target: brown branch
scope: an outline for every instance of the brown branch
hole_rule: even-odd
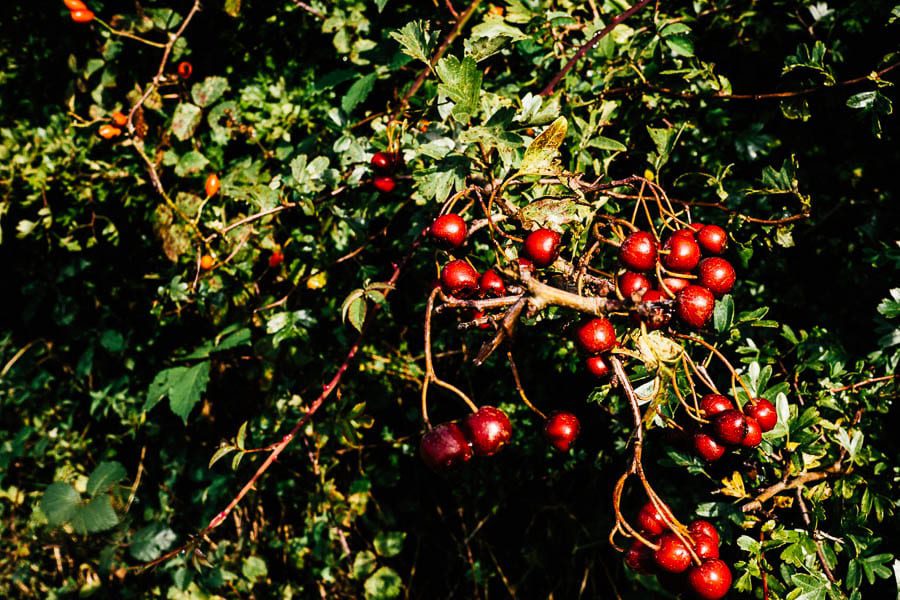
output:
[[[836,393],[846,391],[853,390],[876,383],[892,380],[900,377],[900,374],[893,374],[869,379],[849,385],[828,389],[829,393]]]
[[[836,583],[835,578],[827,563],[821,541],[818,537],[818,530],[812,527],[812,523],[809,514],[808,508],[803,498],[803,488],[799,486],[796,490],[796,496],[803,520],[807,527],[813,528],[812,535],[816,548],[816,552],[820,563],[827,578],[832,584]]]
[[[650,0],[642,0],[619,15],[615,17],[602,29],[583,45],[579,49],[576,53],[552,79],[540,93],[541,96],[547,96],[553,93],[556,86],[575,65],[583,57],[604,37],[610,33],[616,26],[626,20],[645,6],[649,4]]]
[[[741,508],[742,512],[751,512],[760,509],[764,503],[773,497],[783,492],[803,487],[809,484],[823,480],[831,476],[837,475],[843,473],[840,460],[833,465],[821,471],[815,471],[803,472],[794,478],[781,481],[767,488],[753,500],[745,504]]]

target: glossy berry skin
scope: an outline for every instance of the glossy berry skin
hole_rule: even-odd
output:
[[[701,565],[691,568],[687,575],[689,585],[698,598],[705,600],[719,600],[727,594],[732,582],[732,575],[726,563],[718,559],[710,559],[704,561]]]
[[[666,533],[659,538],[659,547],[654,553],[654,559],[657,565],[662,569],[671,573],[681,573],[688,569],[691,563],[691,556],[688,548],[678,537],[671,533]]]
[[[637,572],[646,574],[650,573],[654,570],[655,564],[653,558],[653,553],[651,549],[638,540],[634,540],[624,556],[624,562],[628,567]]]
[[[582,349],[589,354],[599,354],[610,351],[616,344],[616,334],[612,324],[607,318],[593,318],[581,325],[578,329],[576,333],[577,342]]]
[[[117,127],[107,124],[99,126],[98,133],[102,138],[106,139],[110,139],[118,136],[121,134],[121,130]]]
[[[591,356],[586,361],[586,366],[588,371],[593,375],[599,379],[606,379],[610,374],[611,370],[608,363],[604,357],[600,356]]]
[[[396,186],[396,182],[392,177],[388,176],[376,176],[373,180],[373,184],[375,188],[379,191],[383,193],[389,193],[394,190]]]
[[[506,289],[504,281],[493,269],[487,269],[481,276],[479,280],[479,289],[481,294],[486,297],[500,297],[506,295]]]
[[[698,455],[704,460],[708,462],[713,462],[722,458],[726,451],[726,447],[710,434],[699,431],[693,434],[692,440],[694,448]]]
[[[745,411],[747,415],[754,418],[759,424],[762,431],[767,432],[773,429],[777,423],[778,418],[775,407],[766,398],[760,398],[748,403],[745,407]]]
[[[683,234],[679,235],[676,234],[669,238],[663,248],[669,252],[663,258],[663,262],[668,269],[679,272],[688,272],[696,268],[700,260],[700,248],[692,235]]]
[[[72,20],[77,23],[88,23],[92,21],[95,17],[94,13],[90,10],[73,10],[70,14]]]
[[[652,535],[659,535],[668,529],[662,515],[658,509],[654,506],[652,502],[647,502],[640,510],[637,516],[637,523],[642,530]]]
[[[544,427],[544,435],[553,447],[562,452],[567,452],[578,436],[580,432],[580,421],[574,414],[567,412],[554,412],[547,420]]]
[[[177,72],[180,77],[185,80],[190,78],[193,72],[193,68],[191,63],[187,61],[183,61],[177,65]]]
[[[478,287],[478,274],[472,266],[464,260],[455,260],[448,263],[442,268],[440,276],[443,289],[448,294],[452,296],[465,297],[470,295],[476,291]]]
[[[678,237],[685,237],[692,240],[696,240],[696,230],[692,227],[677,230],[671,234],[671,238]]]
[[[205,192],[207,197],[211,197],[217,194],[220,188],[220,181],[218,177],[215,173],[210,173],[206,179],[205,184]]]
[[[630,299],[635,294],[640,295],[651,289],[652,285],[650,279],[643,274],[629,271],[618,276],[618,287],[620,292],[626,299]]]
[[[622,243],[619,250],[619,257],[622,264],[628,269],[635,271],[648,271],[654,269],[656,263],[658,248],[658,244],[653,235],[645,231],[638,231],[629,235]]]
[[[700,559],[714,559],[719,558],[719,548],[717,542],[708,536],[702,535],[693,535],[694,545],[694,550]]]
[[[127,125],[128,117],[121,112],[117,111],[111,114],[110,117],[114,124],[120,127]]]
[[[715,301],[713,294],[705,288],[695,285],[690,285],[677,294],[675,307],[676,313],[683,322],[692,327],[698,329],[702,328],[708,321],[713,313]]]
[[[641,297],[641,302],[658,302],[670,299],[661,291],[659,290],[649,290]]]
[[[695,222],[690,224],[690,229],[696,234],[706,226],[703,223]]]
[[[491,456],[503,448],[510,440],[512,433],[512,427],[509,419],[503,411],[495,407],[489,406],[483,406],[476,412],[467,416],[464,420],[462,426],[464,432],[472,447],[475,454],[481,456]]]
[[[555,260],[558,255],[561,236],[559,233],[546,228],[542,228],[528,234],[525,240],[523,249],[525,256],[531,260],[537,267],[545,267],[551,265]]]
[[[82,10],[87,10],[87,6],[80,0],[64,0],[64,3],[67,9],[71,11]]]
[[[679,277],[667,277],[662,279],[662,284],[665,284],[665,288],[673,294],[676,294],[690,285],[691,285],[691,280]],[[661,290],[664,286],[660,285]]]
[[[398,159],[396,155],[392,153],[379,151],[379,152],[374,153],[370,162],[371,167],[376,171],[384,173],[392,171],[396,166],[398,162]]]
[[[746,432],[740,444],[745,447],[756,447],[762,442],[762,430],[757,420],[750,416],[745,416],[746,426]]]
[[[701,398],[699,406],[701,411],[706,418],[711,418],[721,413],[734,408],[734,406],[728,398],[719,394],[707,394]]]
[[[725,249],[727,245],[727,234],[724,229],[716,225],[705,225],[697,232],[697,240],[699,245],[703,251],[709,254],[720,255]]]
[[[213,257],[209,255],[203,255],[200,260],[200,268],[203,270],[209,270],[213,268],[215,261]]]
[[[420,443],[420,456],[428,467],[437,471],[449,469],[471,459],[473,452],[461,428],[456,423],[445,423],[435,427],[423,436]]]
[[[284,256],[281,250],[274,250],[268,259],[268,263],[269,267],[274,269],[278,267],[282,264],[284,260]]]
[[[732,409],[719,414],[715,418],[713,425],[717,438],[723,442],[728,444],[739,445],[743,440],[747,431],[747,422],[745,417],[740,411]]]
[[[735,270],[727,260],[717,257],[707,258],[700,262],[699,271],[699,280],[700,284],[710,290],[716,297],[720,297],[731,291],[734,286],[736,278]]]
[[[467,226],[465,221],[457,214],[450,213],[438,217],[432,224],[429,230],[429,233],[433,239],[449,247],[456,248],[462,246],[466,239],[467,233]]]
[[[688,526],[688,530],[691,536],[703,536],[712,539],[714,544],[718,546],[720,542],[719,534],[716,528],[713,524],[705,520],[699,519],[691,522]]]

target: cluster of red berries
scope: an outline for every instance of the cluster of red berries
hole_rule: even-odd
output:
[[[442,423],[429,430],[422,438],[420,444],[420,454],[426,465],[435,470],[445,470],[469,461],[473,455],[484,456],[492,456],[501,450],[510,440],[512,433],[512,425],[506,414],[500,409],[490,406],[484,406],[463,419],[460,423],[454,422]]]
[[[639,573],[669,576],[686,573],[687,585],[696,596],[705,600],[717,600],[725,596],[732,584],[732,574],[727,564],[719,558],[719,535],[714,525],[704,520],[695,520],[688,525],[686,536],[679,537],[670,530],[665,519],[657,507],[648,501],[638,513],[637,522],[644,537],[657,546],[655,550],[636,539],[625,553],[625,564]],[[692,556],[689,548],[682,538],[691,541],[693,551],[700,560],[700,565],[692,565]]]
[[[70,15],[73,21],[77,23],[90,23],[95,17],[94,13],[89,9],[82,0],[63,0],[65,5],[70,11]]]
[[[399,153],[393,152],[383,152],[379,151],[374,154],[370,162],[371,167],[376,174],[373,180],[373,184],[376,189],[383,193],[390,193],[396,186],[396,182],[393,176],[394,171],[402,164],[402,158]]]
[[[764,398],[753,399],[745,405],[743,412],[737,410],[728,398],[719,394],[707,394],[701,399],[699,407],[703,416],[710,420],[710,424],[694,432],[692,436],[693,447],[699,456],[709,462],[719,460],[725,453],[728,446],[757,447],[761,442],[763,433],[772,430],[776,425],[778,420],[776,410],[772,403]]]

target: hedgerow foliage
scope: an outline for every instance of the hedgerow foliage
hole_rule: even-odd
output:
[[[486,224],[469,242],[465,254],[477,269],[508,265],[523,231],[540,224],[563,233],[563,259],[578,259],[594,242],[592,224],[613,217],[630,221],[652,188],[666,194],[683,217],[726,227],[739,282],[699,335],[729,358],[749,392],[777,404],[780,422],[759,447],[707,464],[676,440],[670,422],[687,423],[672,392],[642,360],[625,361],[629,380],[642,395],[657,394],[644,428],[644,467],[657,492],[681,519],[699,515],[717,524],[734,578],[733,598],[886,598],[896,594],[898,440],[894,426],[900,339],[898,129],[894,114],[900,7],[890,2],[652,2],[513,0],[498,2],[358,0],[225,2],[88,2],[97,19],[75,24],[67,7],[6,3],[0,25],[0,243],[4,297],[0,340],[0,594],[4,597],[322,597],[334,598],[635,597],[678,593],[663,581],[629,571],[607,537],[616,520],[611,490],[628,464],[635,427],[622,381],[598,381],[587,374],[572,340],[575,313],[556,306],[523,319],[511,340],[477,367],[471,361],[496,330],[456,327],[469,316],[448,311],[431,318],[433,368],[477,403],[502,407],[513,421],[513,440],[504,451],[446,474],[431,473],[419,459],[426,303],[447,253],[420,235],[444,207],[482,221],[489,209],[509,220]],[[542,420],[523,403],[507,362],[511,348],[526,396],[541,409],[577,412],[583,431],[571,453],[559,454],[541,436]],[[374,188],[371,155],[386,150],[403,153],[393,192]],[[433,386],[428,398],[432,422],[461,418],[467,410],[453,395]],[[702,346],[683,343],[723,389],[733,387],[727,370]],[[598,276],[617,270],[615,250],[605,246],[593,255]],[[622,497],[622,514],[629,520],[646,499],[633,484]],[[547,85],[596,34],[597,39],[554,86]],[[626,319],[616,323],[622,338],[645,334]],[[222,182],[216,194],[203,190],[211,172]],[[240,497],[239,491],[262,465],[265,473]],[[752,502],[780,483],[784,491]]]

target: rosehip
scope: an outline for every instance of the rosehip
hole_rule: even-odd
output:
[[[702,413],[706,418],[711,418],[718,414],[734,408],[732,402],[725,396],[718,394],[707,394],[701,398],[699,406]]]
[[[554,412],[547,420],[544,427],[544,434],[548,441],[558,450],[562,452],[567,452],[578,436],[580,432],[580,423],[578,419],[574,414],[567,412]]]
[[[390,193],[395,188],[396,184],[393,178],[389,176],[376,176],[373,180],[373,184],[376,189],[381,192],[386,193]]]
[[[717,415],[714,421],[714,427],[717,438],[726,443],[736,445],[741,443],[745,436],[747,431],[747,421],[744,415],[740,411],[732,409],[721,413]]]
[[[725,453],[726,447],[718,442],[715,438],[707,433],[701,432],[695,432],[693,435],[693,446],[698,455],[704,460],[708,462],[713,462],[719,460]]]
[[[481,456],[491,456],[503,448],[510,440],[512,433],[512,427],[509,419],[503,411],[491,406],[483,406],[476,412],[467,416],[463,422],[463,429],[470,443],[475,454]]]
[[[561,238],[560,234],[549,229],[541,228],[528,234],[525,240],[523,249],[524,253],[533,263],[539,267],[545,267],[551,265],[555,260],[559,252],[559,246]]]
[[[615,330],[609,320],[605,318],[594,318],[581,325],[578,329],[576,334],[578,343],[584,351],[590,354],[600,354],[611,350],[616,344],[616,335]]]
[[[482,295],[487,296],[499,297],[506,294],[506,289],[503,279],[492,269],[487,269],[481,276],[479,282],[479,289]]]
[[[83,10],[87,10],[87,6],[85,4],[82,0],[63,0],[65,5],[70,11]]]
[[[699,280],[700,284],[710,290],[715,296],[720,297],[730,292],[734,285],[736,277],[734,269],[730,263],[726,260],[718,257],[707,258],[700,262],[699,275]]]
[[[690,228],[692,229],[695,234],[701,230],[702,230],[705,225],[701,223],[697,222],[695,222],[690,224]]]
[[[420,456],[427,466],[434,470],[442,470],[451,468],[457,465],[468,461],[472,456],[472,449],[459,426],[454,423],[445,423],[435,427],[423,436],[420,443]]]
[[[517,264],[520,271],[530,273],[534,271],[534,265],[532,261],[527,258],[521,257],[517,259]]]
[[[699,519],[691,522],[688,526],[689,533],[693,536],[705,536],[713,540],[714,543],[718,546],[720,542],[719,534],[716,528],[713,524],[705,520]]]
[[[641,297],[641,302],[658,302],[668,300],[664,293],[659,290],[649,290]]]
[[[476,321],[480,319],[484,319],[486,317],[486,313],[483,311],[472,309],[469,314],[470,321]],[[485,330],[490,329],[491,325],[489,321],[485,320],[485,321],[477,325],[478,329]]]
[[[98,128],[98,133],[102,138],[106,139],[110,139],[118,136],[121,134],[121,130],[117,127],[107,124],[103,124]]]
[[[661,513],[652,502],[647,502],[640,510],[637,516],[637,523],[642,530],[652,535],[661,535],[668,527]]]
[[[762,430],[757,420],[751,416],[745,416],[746,424],[746,431],[740,445],[747,447],[756,447],[762,442]]]
[[[478,274],[472,266],[464,260],[455,260],[448,263],[442,268],[440,276],[442,285],[445,292],[450,295],[464,297],[470,295],[477,290],[478,282]]]
[[[606,360],[601,356],[591,356],[586,361],[586,365],[589,372],[597,378],[604,379],[609,376],[611,370]]]
[[[121,112],[117,111],[111,114],[110,116],[115,125],[122,127],[126,125],[128,121],[128,117]]]
[[[210,173],[206,179],[205,184],[205,190],[207,197],[211,197],[217,194],[220,188],[220,181],[218,177],[215,173]]]
[[[723,252],[727,244],[727,235],[724,229],[716,225],[706,225],[698,231],[697,238],[699,245],[705,252],[718,255]]]
[[[654,553],[654,558],[657,565],[661,568],[671,573],[681,573],[688,569],[691,563],[691,556],[687,545],[672,533],[666,533],[659,538],[659,547]]]
[[[690,587],[698,597],[704,600],[718,600],[724,597],[731,586],[732,578],[730,570],[724,561],[717,559],[710,559],[705,561],[699,566],[691,568],[687,576]]]
[[[438,217],[432,224],[429,231],[430,235],[437,241],[456,249],[464,244],[467,234],[467,226],[465,221],[457,214],[450,213]]]
[[[750,402],[745,408],[746,414],[757,420],[763,432],[771,431],[777,423],[778,418],[775,407],[766,398],[759,398]]]
[[[71,18],[74,22],[79,23],[88,23],[92,21],[95,17],[94,13],[90,10],[75,10],[70,13]]]
[[[655,267],[656,263],[658,245],[656,240],[653,235],[645,231],[637,231],[629,235],[622,243],[619,250],[619,255],[621,263],[627,268],[636,271],[646,271],[651,270]]]
[[[692,235],[681,234],[671,236],[667,241],[664,247],[669,252],[664,256],[663,261],[666,267],[674,271],[683,272],[688,272],[696,268],[700,260],[700,248]]]
[[[650,289],[652,285],[648,277],[640,273],[630,272],[626,272],[618,276],[618,286],[621,293],[626,299],[630,299],[635,294],[640,294]]]
[[[695,285],[690,285],[677,294],[675,307],[676,312],[680,319],[688,325],[697,329],[702,328],[713,314],[715,300],[713,294],[705,288]]]

